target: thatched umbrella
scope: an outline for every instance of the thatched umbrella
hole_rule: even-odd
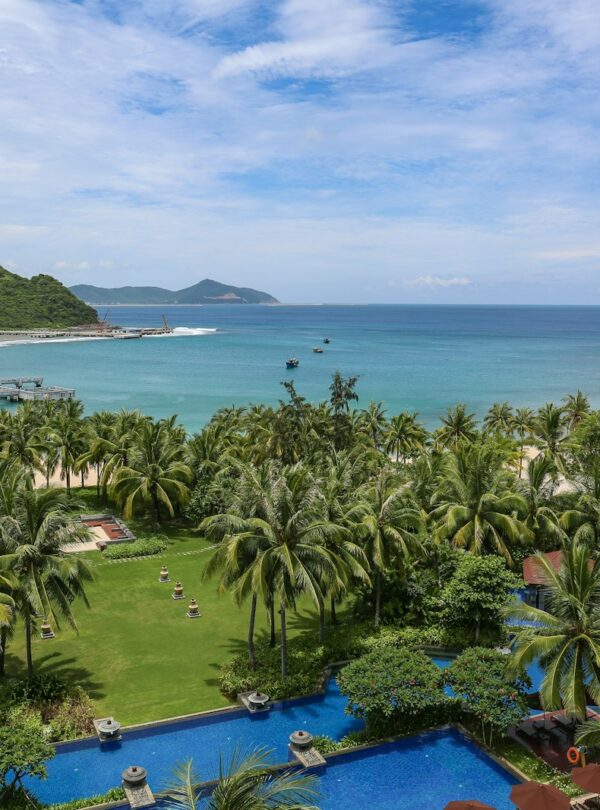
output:
[[[445,807],[444,810],[495,810],[495,808],[476,800],[458,800],[449,802]]]

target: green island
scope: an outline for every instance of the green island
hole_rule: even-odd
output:
[[[176,419],[155,420],[135,410],[85,414],[79,401],[22,403],[15,411],[0,412],[0,807],[45,807],[26,786],[27,778],[45,776],[53,742],[94,734],[93,718],[115,716],[126,726],[232,705],[237,695],[259,687],[273,699],[310,694],[321,688],[327,664],[344,663],[337,680],[351,716],[363,726],[340,740],[320,735],[314,743],[323,754],[456,722],[489,751],[531,778],[547,782],[575,797],[580,791],[567,774],[543,759],[520,730],[532,708],[561,714],[572,723],[571,745],[593,759],[600,748],[600,724],[585,707],[600,704],[600,416],[581,391],[534,411],[496,402],[480,424],[463,403],[443,414],[438,429],[427,430],[414,412],[388,416],[379,403],[357,408],[357,379],[334,374],[326,400],[311,405],[289,381],[279,405],[221,409],[203,430],[190,437]],[[260,750],[219,781],[207,807],[289,807],[319,807],[309,775],[273,772]],[[93,550],[97,534],[81,516],[114,516],[134,537]],[[173,807],[195,808],[192,766],[174,773]],[[117,783],[108,794],[59,805],[70,810],[124,797]],[[249,805],[267,773],[276,796],[272,803]],[[523,562],[544,585],[525,588]],[[543,674],[534,691],[527,668],[537,662]],[[244,794],[245,805],[223,797],[234,787]],[[194,598],[202,616],[195,622],[185,616]],[[169,596],[178,581],[185,594],[179,603]],[[442,653],[451,659],[443,670],[434,661]]]
[[[103,288],[87,284],[76,285],[70,288],[72,293],[82,300],[97,305],[115,305],[119,304],[140,305],[181,305],[244,304],[274,304],[279,302],[268,293],[250,288],[229,285],[210,279],[205,279],[197,283],[181,290],[174,291],[159,287],[147,286],[128,286],[117,288]]]
[[[28,279],[12,273],[0,266],[0,330],[51,328],[55,329],[95,324],[98,320],[96,311],[82,301],[60,282],[49,275],[41,274]]]

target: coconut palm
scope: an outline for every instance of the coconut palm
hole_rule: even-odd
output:
[[[533,429],[534,419],[534,413],[530,408],[525,407],[515,409],[512,421],[512,430],[517,433],[519,440],[519,478],[522,475],[523,463],[526,438],[531,435]]]
[[[262,498],[257,502],[255,515],[242,521],[235,533],[240,536],[240,542],[252,548],[260,546],[261,551],[244,571],[237,584],[242,592],[247,591],[259,594],[267,604],[276,598],[279,603],[281,634],[281,676],[287,677],[287,632],[286,617],[288,608],[295,608],[297,598],[302,593],[306,593],[318,609],[322,608],[324,596],[324,582],[329,587],[338,580],[343,584],[343,565],[322,542],[323,536],[330,528],[320,513],[319,489],[308,470],[301,465],[283,468],[272,464],[266,471],[267,485],[263,487]]]
[[[517,601],[507,609],[508,619],[524,620],[528,625],[517,627],[512,657],[509,666],[511,673],[523,672],[533,661],[539,660],[545,672],[540,691],[542,705],[545,710],[565,709],[568,714],[579,719],[585,719],[588,699],[596,706],[600,700],[600,562],[593,560],[588,549],[583,545],[576,543],[564,551],[564,563],[557,572],[543,554],[537,554],[537,563],[544,576],[546,592],[545,611]]]
[[[65,478],[67,496],[71,495],[71,475],[74,471],[75,464],[86,448],[83,425],[79,409],[71,408],[65,408],[58,411],[50,426],[49,430],[45,435],[45,440],[48,445],[48,453],[56,452],[61,469],[61,473]]]
[[[560,526],[577,542],[586,544],[591,548],[597,548],[600,541],[600,493],[584,493],[578,498],[575,508],[564,511],[560,518]]]
[[[39,429],[39,421],[30,408],[19,408],[16,413],[8,418],[4,424],[2,432],[3,441],[0,445],[0,457],[18,463],[32,480],[36,469],[39,469],[44,447],[44,442]]]
[[[475,415],[467,413],[467,408],[465,404],[460,403],[452,408],[448,409],[447,413],[441,419],[442,423],[442,427],[436,431],[435,436],[438,444],[442,447],[451,448],[455,447],[462,442],[473,442],[478,436]]]
[[[374,447],[378,448],[382,446],[385,434],[388,424],[382,402],[376,403],[371,401],[366,409],[360,411],[361,431],[367,436]]]
[[[477,443],[471,445],[463,444],[451,455],[438,487],[432,499],[433,508],[429,518],[438,525],[435,534],[437,540],[448,539],[456,548],[463,548],[474,554],[494,552],[504,556],[508,563],[513,564],[509,546],[518,543],[527,544],[532,542],[533,534],[515,514],[523,515],[526,511],[526,503],[523,497],[510,489],[511,475],[506,471],[503,457],[493,445]]]
[[[59,617],[64,617],[75,630],[76,626],[71,606],[76,596],[85,599],[85,585],[92,577],[88,564],[76,555],[64,553],[60,548],[65,544],[87,540],[90,536],[88,527],[74,520],[66,507],[61,491],[52,489],[39,491],[23,489],[19,493],[13,513],[0,518],[0,571],[3,576],[14,577],[16,583],[10,593],[25,627],[27,665],[29,677],[33,672],[32,647],[32,631],[39,616],[48,618],[58,625]]]
[[[189,760],[176,768],[172,781],[161,796],[168,809],[175,810],[250,810],[319,810],[307,801],[318,796],[315,777],[294,769],[283,770],[274,768],[269,762],[271,751],[259,748],[245,755],[235,751],[227,765],[220,761],[218,778],[214,787],[202,790],[200,776],[193,770],[193,761]]]
[[[550,503],[554,487],[552,477],[554,470],[553,466],[549,459],[541,456],[529,461],[525,479],[519,481],[517,485],[525,500],[526,506],[524,520],[524,524],[533,534],[537,548],[552,547],[562,544],[566,539],[566,535],[561,526],[559,515],[555,512]]]
[[[563,400],[565,404],[563,409],[569,429],[572,430],[576,428],[591,411],[589,400],[584,393],[579,390],[574,394],[567,395]]]
[[[484,428],[487,433],[492,433],[508,435],[512,434],[513,426],[513,413],[512,408],[507,401],[500,403],[494,403],[490,408],[484,419]]]
[[[415,453],[424,450],[427,438],[427,432],[417,420],[418,414],[404,411],[390,419],[385,436],[385,449],[388,454],[394,454],[396,462],[412,457]]]
[[[393,570],[402,572],[414,553],[420,549],[420,540],[425,528],[423,517],[411,492],[405,487],[401,487],[396,473],[388,468],[383,468],[374,481],[364,486],[358,494],[358,502],[348,514],[348,519],[354,522],[354,529],[363,541],[364,549],[375,579],[375,626],[379,626],[381,619],[382,589],[383,579],[387,571]]]
[[[136,508],[147,503],[151,504],[157,524],[161,522],[161,505],[165,507],[171,518],[175,513],[175,507],[182,505],[189,497],[189,486],[192,476],[189,466],[182,461],[183,449],[181,445],[173,443],[162,425],[143,423],[140,429],[138,441],[129,454],[127,466],[120,467],[115,475],[112,487],[112,494],[123,509],[123,515],[130,518]]]
[[[567,448],[568,433],[564,410],[552,403],[548,403],[539,409],[534,419],[532,432],[536,443],[544,456],[552,461],[557,471],[560,472],[564,470],[565,453]]]
[[[329,585],[324,581],[321,586],[325,596],[329,595],[332,625],[336,623],[336,604],[348,591],[353,582],[370,583],[368,572],[369,564],[365,553],[354,533],[352,524],[351,511],[354,505],[353,493],[356,485],[364,475],[365,460],[362,456],[358,457],[346,452],[333,454],[319,479],[320,501],[319,511],[324,521],[325,530],[321,542],[341,564],[340,569],[341,578],[335,578]],[[325,607],[320,605],[320,641],[324,641]]]

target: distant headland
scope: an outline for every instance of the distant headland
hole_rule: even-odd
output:
[[[120,304],[139,305],[159,305],[236,304],[275,304],[279,303],[275,298],[266,292],[224,284],[210,279],[205,279],[192,286],[176,291],[150,286],[139,287],[135,286],[127,286],[119,288],[103,288],[82,284],[71,287],[70,291],[81,300],[94,305],[116,305]]]

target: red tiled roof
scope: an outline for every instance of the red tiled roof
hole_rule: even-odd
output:
[[[528,556],[523,562],[523,579],[526,585],[545,585],[547,582],[544,569],[540,564],[536,556]],[[562,551],[557,551],[549,552],[544,555],[554,570],[557,571],[562,567],[564,555]]]

